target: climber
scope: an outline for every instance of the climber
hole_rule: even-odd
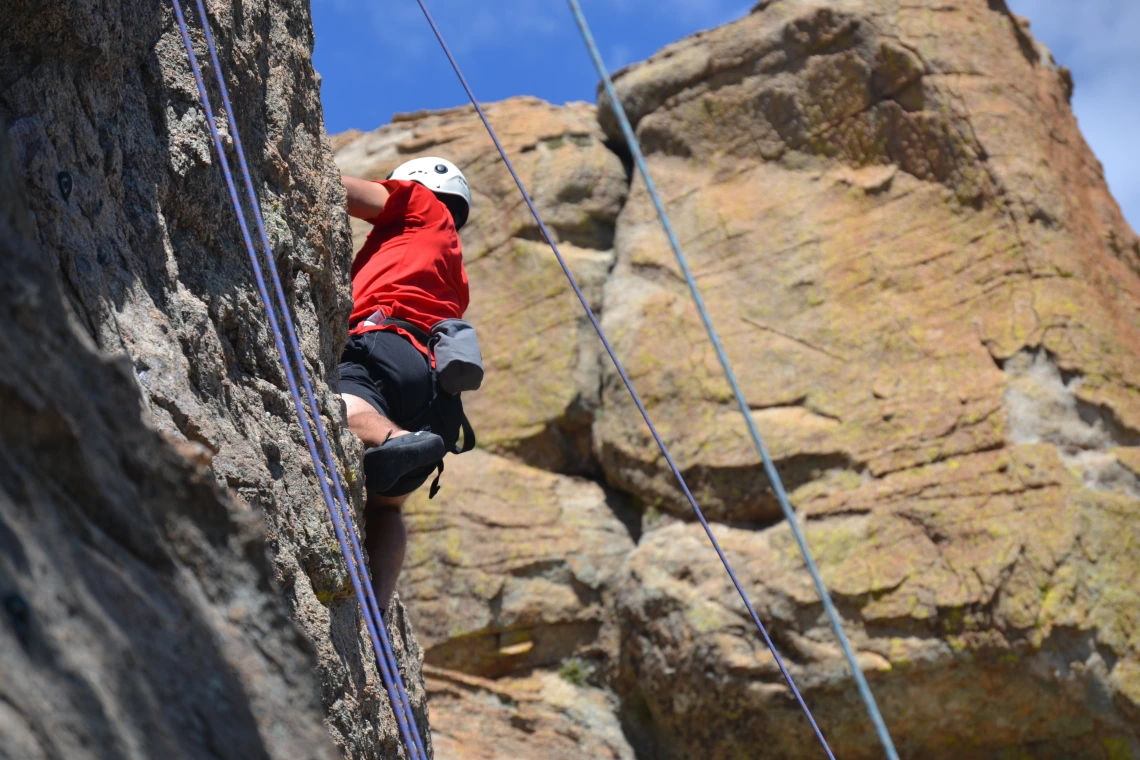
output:
[[[340,387],[349,427],[365,444],[364,465],[366,496],[365,535],[374,592],[382,610],[386,610],[402,565],[407,537],[401,509],[406,499],[436,471],[442,474],[444,454],[464,452],[474,446],[474,436],[463,412],[459,392],[477,388],[483,373],[471,326],[461,320],[470,300],[458,231],[466,223],[472,199],[467,182],[459,168],[445,159],[430,157],[404,162],[382,182],[343,177],[349,215],[371,222],[374,227],[352,264],[353,303],[348,340],[339,364]],[[461,430],[464,441],[462,450],[456,446]],[[438,474],[430,492],[434,497],[439,481]]]

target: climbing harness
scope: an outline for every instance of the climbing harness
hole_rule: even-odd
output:
[[[710,316],[701,293],[656,187],[651,177],[637,137],[622,105],[578,1],[568,0],[571,10],[626,140],[699,313],[746,423],[751,439],[762,460],[764,468],[811,576],[835,635],[838,640],[877,734],[889,760],[899,759],[887,727],[864,675],[857,662],[843,625],[825,585],[777,470],[762,439],[749,406]]]
[[[296,412],[347,570],[363,615],[366,628],[409,760],[427,760],[428,756],[410,705],[400,672],[360,549],[358,536],[327,438],[279,276],[242,146],[235,115],[228,94],[203,0],[197,0],[197,8],[229,124],[231,135],[268,269],[270,273],[292,355],[288,352],[241,204],[186,23],[180,0],[171,0],[177,23],[202,103],[208,126],[251,265],[261,301],[264,306]],[[293,370],[295,360],[320,442],[319,455]],[[334,499],[328,486],[330,478],[338,498]]]
[[[463,407],[461,392],[478,390],[484,374],[480,349],[474,327],[463,319],[446,319],[434,324],[428,332],[408,321],[386,315],[381,308],[360,323],[367,326],[394,326],[405,332],[428,351],[431,392],[428,404],[404,423],[409,430],[431,431],[442,440],[443,452],[433,459],[426,459],[422,466],[412,466],[409,459],[401,456],[391,457],[388,442],[365,451],[363,466],[368,491],[385,496],[402,496],[417,490],[435,470],[436,475],[429,489],[429,499],[434,499],[440,489],[440,481],[445,470],[444,453],[459,455],[472,451],[477,444],[475,433]],[[395,470],[404,474],[393,482],[389,477]],[[409,444],[397,438],[396,447]]]

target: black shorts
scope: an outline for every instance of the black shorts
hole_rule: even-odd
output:
[[[419,431],[428,425],[426,418],[433,396],[431,368],[428,359],[410,341],[393,331],[378,330],[350,336],[339,362],[340,392],[363,398],[383,416],[406,430]]]
[[[464,420],[461,399],[441,391],[436,393],[433,374],[427,357],[407,339],[393,331],[377,330],[365,333],[350,335],[338,365],[340,380],[338,391],[362,398],[386,418],[403,429],[411,431],[430,430],[443,438],[448,450],[452,451],[459,439]]]

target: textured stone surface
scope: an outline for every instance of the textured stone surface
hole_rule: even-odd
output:
[[[473,298],[466,318],[476,326],[488,374],[480,392],[465,397],[465,405],[485,448],[517,457],[533,465],[561,472],[580,473],[594,469],[590,448],[590,428],[600,386],[596,340],[575,297],[474,110],[470,108],[400,116],[391,124],[369,133],[348,133],[335,139],[337,163],[344,173],[371,179],[384,177],[400,163],[422,155],[441,155],[457,163],[468,177],[474,198],[471,218],[461,234]],[[601,286],[612,264],[613,225],[628,190],[622,161],[606,147],[592,106],[578,103],[556,108],[534,98],[516,98],[487,106],[487,114],[594,308],[600,306]],[[354,228],[358,249],[370,226],[357,221]]]
[[[905,757],[1129,757],[1136,753],[1136,610],[1140,600],[1131,579],[1140,568],[1134,524],[1137,500],[1124,494],[1083,490],[1052,447],[1038,444],[958,458],[822,501],[809,510],[808,538],[844,617],[858,656]],[[758,757],[786,757],[811,752],[813,739],[716,560],[698,526],[674,525],[649,534],[639,547],[617,601],[623,640],[619,691],[627,696],[628,713],[659,757],[693,757],[714,743],[710,757],[732,757],[743,750]],[[717,532],[831,743],[850,757],[878,757],[880,753],[786,525],[759,532],[720,527]]]
[[[1002,6],[971,0],[954,3],[821,3],[784,0],[718,30],[684,40],[617,78],[655,173],[750,402],[791,489],[828,473],[880,475],[1000,445],[1003,438],[1001,362],[1027,347],[1044,347],[1065,370],[1086,376],[1077,394],[1086,402],[1104,406],[1133,428],[1140,427],[1140,396],[1128,378],[1137,376],[1137,305],[1140,246],[1107,191],[1099,166],[1085,144],[1066,101],[1066,80]],[[775,520],[777,506],[752,475],[756,462],[649,203],[639,183],[618,222],[618,265],[607,285],[606,322],[687,473],[715,516],[733,520]],[[608,414],[628,407],[622,389],[610,379],[599,430],[609,480],[677,511],[684,506],[634,413]],[[685,347],[678,363],[657,349],[666,338]]]
[[[446,470],[448,484],[433,501],[421,493],[413,496],[406,509],[411,539],[400,590],[424,647],[428,663],[475,674],[496,676],[559,663],[573,656],[597,659],[612,655],[613,632],[605,617],[606,604],[619,567],[635,545],[626,527],[614,514],[629,512],[620,497],[591,482],[538,470],[477,450],[456,459]]]
[[[187,733],[185,756],[328,756],[313,736],[308,677],[315,656],[318,687],[334,742],[351,758],[398,757],[398,739],[318,490],[209,139],[197,93],[168,3],[6,2],[0,23],[0,116],[9,126],[16,169],[25,188],[37,259],[54,273],[63,299],[49,327],[60,334],[53,363],[36,368],[36,382],[22,399],[32,417],[22,424],[5,410],[5,436],[38,431],[45,443],[23,454],[31,461],[19,479],[43,505],[43,521],[17,533],[30,564],[4,571],[21,578],[57,551],[68,557],[68,576],[92,576],[91,589],[110,598],[51,597],[36,630],[64,640],[77,627],[72,655],[39,649],[42,674],[88,673],[92,684],[74,683],[75,714],[49,697],[32,711],[33,727],[54,707],[76,736],[86,733],[99,756],[176,756],[160,727],[162,721]],[[308,5],[300,0],[208,3],[271,241],[329,429],[345,462],[359,454],[326,381],[344,335],[349,299],[346,273],[352,253],[340,186],[322,126]],[[125,695],[137,670],[142,690],[166,659],[146,669],[154,647],[179,653],[185,647],[184,679]],[[398,614],[393,632],[421,720],[425,696],[418,675],[418,648]],[[82,404],[91,396],[86,418],[31,414],[35,404]],[[309,645],[298,645],[273,598],[284,594]],[[25,342],[41,328],[30,318],[5,330],[26,329]],[[52,525],[71,529],[54,544],[42,536]],[[173,446],[207,465],[178,465]],[[58,384],[59,401],[35,400]],[[37,605],[52,593],[50,584],[32,596]],[[14,353],[33,367],[37,353]],[[167,692],[184,701],[159,706]],[[263,540],[273,560],[263,567]],[[257,750],[255,728],[269,749]],[[153,725],[157,746],[144,743]],[[106,420],[113,404],[122,418]]]
[[[634,760],[634,755],[614,714],[615,703],[606,692],[586,685],[576,685],[553,673],[541,672],[530,676],[489,681],[429,666],[425,670],[435,729],[433,740],[439,760],[498,760],[506,758],[540,758],[544,760]]]
[[[43,758],[332,758],[337,755],[324,728],[312,671],[315,653],[288,618],[287,608],[271,583],[262,518],[219,489],[209,468],[209,452],[195,443],[168,441],[142,422],[143,406],[128,360],[101,352],[69,327],[53,271],[34,243],[34,226],[14,171],[6,135],[0,130],[0,403],[0,663],[0,757],[24,760]]]
[[[1066,102],[1072,83],[1001,2],[768,2],[740,22],[682,41],[624,72],[617,81],[750,402],[795,502],[808,518],[808,534],[900,746],[911,756],[1127,757],[1138,755],[1136,675],[1140,658],[1134,578],[1140,568],[1137,494],[1140,244],[1120,215]],[[617,601],[624,653],[618,687],[652,757],[783,757],[811,749],[807,732],[696,527],[672,525],[643,539]],[[605,320],[697,494],[716,519],[762,525],[779,517],[728,393],[642,188],[637,182],[616,226],[617,265],[606,285]],[[762,530],[719,529],[833,743],[851,758],[879,755],[785,525]],[[684,506],[622,389],[608,376],[596,433],[608,481],[655,506],[684,515]],[[684,346],[681,363],[658,350],[665,340]]]

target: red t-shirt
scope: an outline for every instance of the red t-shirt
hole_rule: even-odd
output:
[[[460,241],[450,211],[431,191],[418,183],[402,180],[380,181],[390,194],[382,213],[370,222],[375,226],[356,257],[351,268],[354,304],[349,331],[355,334],[376,330],[394,330],[408,339],[424,354],[429,353],[408,332],[394,326],[363,324],[380,309],[387,316],[407,321],[427,332],[441,320],[462,317],[469,303],[468,279],[463,265]]]

